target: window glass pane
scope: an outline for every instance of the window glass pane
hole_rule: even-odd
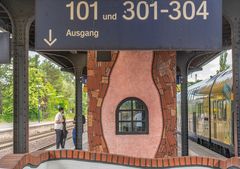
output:
[[[131,122],[119,122],[119,132],[126,132],[124,133],[132,132]]]
[[[145,120],[145,115],[144,111],[133,111],[133,120],[136,121],[141,121]]]
[[[131,110],[132,109],[131,106],[131,101],[130,100],[125,102],[120,106],[120,110]]]
[[[133,122],[133,131],[136,132],[141,132],[146,131],[146,129],[145,122]]]
[[[143,110],[144,108],[144,106],[142,102],[138,100],[133,100],[133,109],[138,109]]]
[[[220,100],[218,102],[218,120],[222,120],[223,116],[223,102],[224,101]]]
[[[131,121],[131,111],[120,111],[119,114],[119,121]]]
[[[118,126],[118,130],[119,134],[133,134],[135,133],[144,134],[147,132],[148,126],[148,120],[147,122],[148,116],[148,112],[147,108],[143,102],[141,100],[132,98],[128,98],[128,101],[127,99],[123,102],[121,102],[122,104],[118,106],[119,110],[118,108],[116,112],[117,114],[116,125]]]
[[[223,120],[226,120],[227,118],[227,103],[225,99],[223,102]]]

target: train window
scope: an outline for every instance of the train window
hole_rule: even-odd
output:
[[[222,110],[223,114],[222,116],[224,121],[226,121],[227,117],[227,101],[225,100],[223,100],[223,112]]]
[[[212,112],[213,116],[212,116],[215,121],[217,118],[217,102],[216,101],[212,101],[212,106],[211,104],[212,108]]]
[[[226,120],[227,116],[226,118],[227,108],[226,100],[218,100],[217,104],[218,102],[217,107],[218,105],[218,120]]]
[[[116,111],[116,133],[120,135],[121,134],[147,134],[148,132],[148,111],[147,107],[144,102],[137,98],[128,98],[120,102]]]
[[[203,104],[202,103],[198,103],[196,107],[197,107],[197,111],[196,109],[197,114],[197,118],[201,118],[201,116],[203,113]]]

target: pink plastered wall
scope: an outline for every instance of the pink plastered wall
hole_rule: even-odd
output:
[[[160,98],[158,91],[153,81],[152,72],[153,52],[149,51],[121,51],[113,68],[112,72],[110,76],[110,80],[108,90],[103,101],[101,114],[102,126],[105,139],[110,153],[139,157],[148,158],[154,158],[159,145],[162,134],[163,128],[162,114]],[[136,97],[144,101],[148,108],[149,114],[149,134],[139,135],[116,135],[116,112],[115,112],[119,103],[123,100],[129,97]]]

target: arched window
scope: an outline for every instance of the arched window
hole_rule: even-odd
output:
[[[147,134],[148,132],[148,111],[147,107],[143,101],[137,98],[127,98],[119,103],[119,104],[116,111],[116,134]]]

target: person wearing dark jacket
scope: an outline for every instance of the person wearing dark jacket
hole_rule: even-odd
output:
[[[61,144],[63,145],[61,145],[63,149],[65,146],[65,144],[67,137],[68,132],[66,128],[66,119],[64,115],[62,116],[63,120],[63,123],[62,121],[63,127],[62,139]]]
[[[75,148],[76,148],[76,126],[75,126],[72,131],[72,137]],[[82,121],[83,125],[85,124],[86,120],[84,115],[82,115]],[[76,115],[74,118],[74,122],[72,123],[76,124]],[[82,126],[82,132],[83,134],[84,130]]]

